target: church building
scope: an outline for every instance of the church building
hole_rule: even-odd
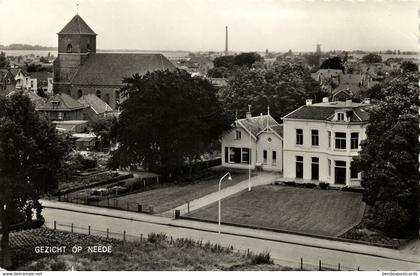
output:
[[[161,54],[143,54],[121,53],[96,53],[96,38],[97,34],[91,29],[81,17],[77,14],[71,20],[58,34],[58,56],[54,63],[54,77],[53,90],[55,94],[63,93],[67,94],[76,99],[89,94],[95,95],[104,101],[114,109],[117,108],[119,101],[119,90],[123,85],[122,80],[136,73],[142,75],[157,70],[174,70],[175,66],[165,57]]]

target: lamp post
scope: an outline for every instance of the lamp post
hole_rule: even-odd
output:
[[[220,232],[221,222],[221,183],[223,179],[227,176],[229,181],[233,179],[232,178],[230,172],[228,172],[224,175],[223,175],[219,181],[219,192],[218,209],[218,232],[220,236],[221,230]]]
[[[248,161],[249,167],[248,165],[249,175],[249,181],[248,190],[250,193],[251,189],[251,165],[252,159],[251,159],[252,157],[251,152],[252,154],[251,143],[252,139],[251,134],[250,132],[249,139],[249,144],[248,157]]]

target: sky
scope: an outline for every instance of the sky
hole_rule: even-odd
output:
[[[296,1],[268,0],[0,0],[0,44],[7,45],[14,43],[36,44],[44,46],[57,46],[57,34],[77,12],[77,3],[79,3],[78,13],[97,34],[97,49],[173,50],[200,51],[223,51],[225,42],[225,26],[229,26],[229,50],[234,51],[286,51],[314,51],[317,43],[321,44],[322,50],[354,50],[358,49],[372,51],[394,49],[418,51],[417,39],[418,35],[419,1],[384,1],[370,0],[363,1],[331,0],[327,1],[307,0]]]

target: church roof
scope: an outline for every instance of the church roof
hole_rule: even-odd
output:
[[[121,86],[123,78],[131,77],[133,74],[137,73],[141,75],[157,70],[174,70],[175,66],[165,57],[161,54],[139,54],[117,53],[97,53],[93,54],[90,54],[87,60],[80,67],[72,81],[72,85],[102,85]]]
[[[82,34],[93,35],[97,35],[87,24],[78,14],[72,18],[58,34],[60,35],[67,34]]]

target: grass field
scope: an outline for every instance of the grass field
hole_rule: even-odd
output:
[[[260,254],[237,253],[234,249],[187,239],[172,239],[160,234],[149,234],[147,241],[129,242],[123,242],[119,240],[102,238],[79,234],[52,230],[45,228],[29,230],[14,233],[11,237],[12,240],[18,240],[18,244],[14,243],[13,252],[13,260],[16,270],[45,271],[51,270],[56,271],[74,270],[85,271],[144,271],[203,270],[284,270],[288,268],[270,264],[270,259],[261,261]],[[67,246],[66,253],[52,254],[34,254],[35,247],[44,245]],[[112,253],[93,253],[87,252],[86,247],[95,245],[107,245],[112,246]],[[73,253],[70,249],[72,245],[82,246],[83,250],[79,253]]]
[[[187,202],[217,191],[219,178],[208,180],[202,180],[187,184],[164,184],[157,186],[153,190],[122,196],[117,198],[120,205],[125,206],[124,201],[130,203],[130,207],[135,205],[132,203],[138,203],[144,206],[153,206],[153,213],[163,213]],[[225,188],[236,184],[248,178],[248,174],[234,174],[232,181],[223,181],[223,188]]]
[[[357,193],[337,191],[338,190],[322,190],[272,185],[255,187],[252,192],[244,191],[228,198],[222,200],[222,222],[259,226],[283,230],[330,236],[338,236],[358,224],[362,220],[365,205],[362,201],[362,195]],[[217,203],[192,212],[188,217],[200,218],[215,221],[217,221]]]

